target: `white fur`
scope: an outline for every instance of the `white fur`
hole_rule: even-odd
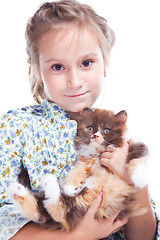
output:
[[[64,193],[69,196],[73,196],[71,197],[75,196],[81,192],[85,187],[89,188],[89,189],[93,187],[93,184],[92,177],[88,177],[90,178],[87,178],[85,182],[81,187],[77,188],[73,185],[64,185]]]
[[[14,201],[15,201],[15,199],[14,195],[22,196],[23,197],[28,193],[28,189],[24,187],[24,186],[17,182],[13,182],[15,183],[11,183],[8,188],[7,191],[8,195],[10,198],[11,199]]]
[[[84,187],[87,187],[89,189],[93,187],[94,185],[92,179],[92,177],[88,177],[90,178],[87,178],[85,182]]]
[[[42,184],[45,192],[45,196],[47,199],[48,200],[44,200],[44,204],[45,206],[49,204],[55,203],[56,204],[59,199],[60,193],[60,189],[59,185],[57,181],[57,178],[52,174],[47,174],[43,177],[42,181]]]
[[[19,200],[16,200],[15,194],[18,198],[19,195],[21,197],[25,197],[29,192],[29,190],[19,183],[17,182],[13,182],[15,183],[11,183],[8,188],[7,191],[7,193],[10,199],[18,209],[20,209],[23,214],[23,209],[22,211],[21,206],[18,201]]]
[[[131,177],[132,180],[136,188],[137,187],[142,188],[146,186],[148,181],[147,170],[147,168],[145,162],[141,162],[143,163],[139,163],[135,169]]]
[[[124,133],[123,137],[126,141],[130,141],[132,143],[138,143],[142,142],[141,139],[136,136],[135,136],[133,132],[127,129],[128,130]]]
[[[92,156],[95,155],[95,156],[98,155],[105,150],[105,147],[104,146],[100,144],[95,141],[92,142],[88,145],[82,145],[82,146],[78,152],[78,154],[87,158]]]
[[[63,188],[65,195],[70,196],[77,196],[75,195],[79,194],[79,192],[83,189],[81,188],[77,188],[73,185],[64,185],[64,188]]]
[[[95,154],[96,154],[95,148],[93,146],[83,145],[78,152],[79,155],[82,156],[89,157]]]

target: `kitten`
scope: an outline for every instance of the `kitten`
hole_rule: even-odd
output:
[[[142,143],[138,142],[134,143],[131,139],[128,141],[129,145],[128,155],[126,161],[126,167],[135,186],[128,184],[116,175],[111,172],[108,168],[101,166],[99,162],[100,154],[110,148],[122,147],[124,138],[127,131],[126,123],[127,119],[127,115],[125,111],[121,111],[117,115],[110,111],[97,109],[93,110],[86,108],[82,112],[76,113],[70,113],[71,119],[77,121],[77,134],[75,138],[75,147],[78,153],[78,160],[75,167],[63,181],[58,183],[54,175],[49,174],[44,177],[43,182],[44,191],[39,194],[31,193],[29,178],[27,171],[23,166],[19,178],[19,183],[12,183],[9,189],[9,194],[12,200],[20,209],[24,216],[37,223],[41,224],[46,227],[50,226],[55,229],[72,230],[81,220],[95,198],[103,191],[103,199],[101,204],[95,217],[100,221],[109,217],[117,211],[120,211],[119,218],[128,213],[132,216],[136,216],[146,212],[136,203],[136,188],[145,186],[147,182],[146,179],[145,163],[148,152],[147,147]]]

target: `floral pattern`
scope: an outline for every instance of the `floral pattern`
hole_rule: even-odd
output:
[[[65,111],[55,104],[44,100],[42,104],[22,108],[10,111],[0,118],[0,227],[0,239],[7,240],[13,236],[21,228],[29,221],[22,216],[10,201],[6,190],[10,183],[18,180],[17,177],[20,171],[22,161],[27,169],[31,180],[32,191],[38,191],[42,188],[41,183],[42,176],[47,173],[55,174],[57,178],[63,177],[73,168],[77,158],[75,151],[73,142],[76,132],[77,127],[76,122],[70,119],[66,111]],[[125,238],[123,233],[120,232],[107,238],[109,240],[121,240]],[[160,239],[160,226],[157,230],[157,239]],[[159,221],[157,215],[157,223]]]
[[[31,186],[33,191],[38,191],[42,188],[41,183],[42,176],[47,173],[54,173],[59,178],[65,176],[73,167],[77,158],[74,147],[73,140],[76,133],[77,125],[75,121],[69,119],[69,115],[55,104],[51,103],[46,100],[44,100],[42,104],[27,107],[10,111],[0,118],[0,207],[0,224],[1,228],[0,233],[0,239],[8,239],[28,221],[21,216],[10,202],[6,190],[10,183],[17,180],[17,177],[20,171],[22,161],[24,165],[28,170],[31,181]]]

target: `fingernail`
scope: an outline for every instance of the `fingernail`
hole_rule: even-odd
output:
[[[103,196],[103,190],[99,195],[102,199]]]

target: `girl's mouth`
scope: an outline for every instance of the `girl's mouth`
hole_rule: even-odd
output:
[[[89,91],[87,91],[85,92],[80,94],[72,95],[67,95],[68,97],[73,98],[74,98],[86,95]]]

